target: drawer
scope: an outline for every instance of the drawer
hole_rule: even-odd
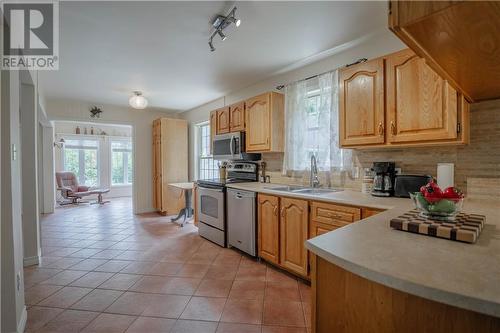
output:
[[[334,230],[338,228],[339,227],[329,224],[320,223],[315,221],[311,221],[310,223],[309,238],[313,238],[317,236],[321,235]]]
[[[320,202],[313,201],[311,204],[311,220],[318,222],[332,225],[336,226],[341,227],[350,223],[360,220],[361,216],[361,209],[359,208],[352,207]]]

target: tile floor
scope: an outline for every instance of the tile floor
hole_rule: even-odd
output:
[[[42,264],[24,269],[25,300],[28,305],[27,332],[138,332],[159,333],[163,332],[276,333],[297,333],[310,331],[310,287],[303,282],[230,249],[224,249],[199,237],[196,229],[191,223],[182,228],[155,214],[133,215],[130,199],[122,198],[100,207],[86,205],[58,208],[55,213],[44,217],[41,222],[42,248]]]

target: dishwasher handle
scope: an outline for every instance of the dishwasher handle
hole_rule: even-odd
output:
[[[240,200],[246,198],[255,198],[255,192],[243,191],[236,191],[230,190],[231,195],[236,199]]]

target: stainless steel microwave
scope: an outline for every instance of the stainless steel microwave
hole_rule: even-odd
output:
[[[235,132],[232,133],[216,135],[213,142],[213,158],[219,160],[232,160],[243,159],[242,153],[246,152],[245,151],[245,132]]]

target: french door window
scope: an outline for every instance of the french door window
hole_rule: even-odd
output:
[[[128,185],[132,184],[133,178],[133,167],[132,144],[130,140],[118,140],[114,141],[111,141],[111,175],[112,185]]]
[[[99,163],[98,159],[99,153],[99,141],[87,139],[81,140],[72,140],[66,140],[63,151],[63,160],[64,170],[72,172],[76,174],[80,185],[93,186],[99,186]]]

